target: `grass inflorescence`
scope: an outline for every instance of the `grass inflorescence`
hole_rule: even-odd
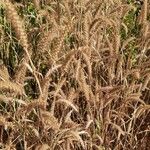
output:
[[[150,150],[150,59],[150,4],[148,0],[141,1],[135,0],[41,0],[1,0],[0,3],[0,149],[5,150],[142,150]]]

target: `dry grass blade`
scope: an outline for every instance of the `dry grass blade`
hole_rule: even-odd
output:
[[[62,87],[65,83],[66,82],[66,78],[63,78],[63,79],[59,81],[58,86],[56,88],[54,95],[54,97],[56,97]]]
[[[53,117],[55,116],[50,113],[51,112],[46,111],[42,111],[41,109],[41,117],[43,118],[41,118],[43,121],[45,128],[49,128],[48,129],[52,128],[54,130],[59,130],[60,125],[59,124],[57,118]]]
[[[143,84],[142,88],[143,92],[147,87],[148,84],[150,80],[150,74],[148,74],[145,79]]]
[[[150,63],[149,59],[150,53],[150,4],[148,0],[125,0],[57,0],[0,0],[0,149],[19,150],[87,150],[96,150],[100,149],[117,150],[132,149],[143,150],[150,149],[149,135],[150,105]]]
[[[143,114],[146,112],[144,111],[150,111],[150,105],[141,105],[135,110],[134,117],[134,118],[138,118],[139,117]]]
[[[80,133],[76,131],[72,131],[70,132],[73,137],[74,139],[75,137],[75,140],[79,141],[82,146],[83,149],[85,149],[85,145],[82,139],[79,134]]]
[[[46,144],[43,144],[36,146],[35,150],[50,150],[50,147]]]
[[[4,81],[9,81],[9,75],[8,70],[4,64],[0,64],[0,79]]]
[[[78,111],[78,110],[75,105],[71,102],[67,100],[63,99],[59,99],[58,98],[57,103],[64,103],[69,106],[71,106],[77,113]]]
[[[114,123],[110,122],[109,124],[113,125],[112,126],[118,130],[119,134],[123,135],[124,137],[125,133],[122,129],[121,127]]]
[[[9,81],[7,82],[0,81],[0,89],[3,90],[9,91],[9,90],[13,92],[18,94],[23,95],[24,91],[22,86],[15,83]]]

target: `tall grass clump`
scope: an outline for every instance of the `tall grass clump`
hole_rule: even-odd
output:
[[[148,0],[141,1],[135,0],[75,0],[53,0],[49,1],[43,0],[1,0],[0,3],[0,149],[5,150],[150,150],[150,59],[150,4]]]

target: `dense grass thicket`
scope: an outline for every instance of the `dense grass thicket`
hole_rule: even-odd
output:
[[[150,0],[0,0],[0,149],[3,150],[150,150]]]

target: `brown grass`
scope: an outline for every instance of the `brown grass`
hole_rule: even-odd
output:
[[[150,34],[150,16],[149,12],[150,6],[149,1],[145,0],[138,15],[129,16],[135,12],[137,7],[134,3],[128,4],[127,1],[119,0],[107,0],[102,1],[82,0],[78,1],[68,0],[53,0],[49,1],[39,0],[28,1],[21,0],[18,2],[15,0],[2,0],[0,3],[0,50],[0,91],[0,149],[7,150],[134,150],[146,150],[150,149],[150,82],[150,69],[149,52],[150,44],[149,40]]]

